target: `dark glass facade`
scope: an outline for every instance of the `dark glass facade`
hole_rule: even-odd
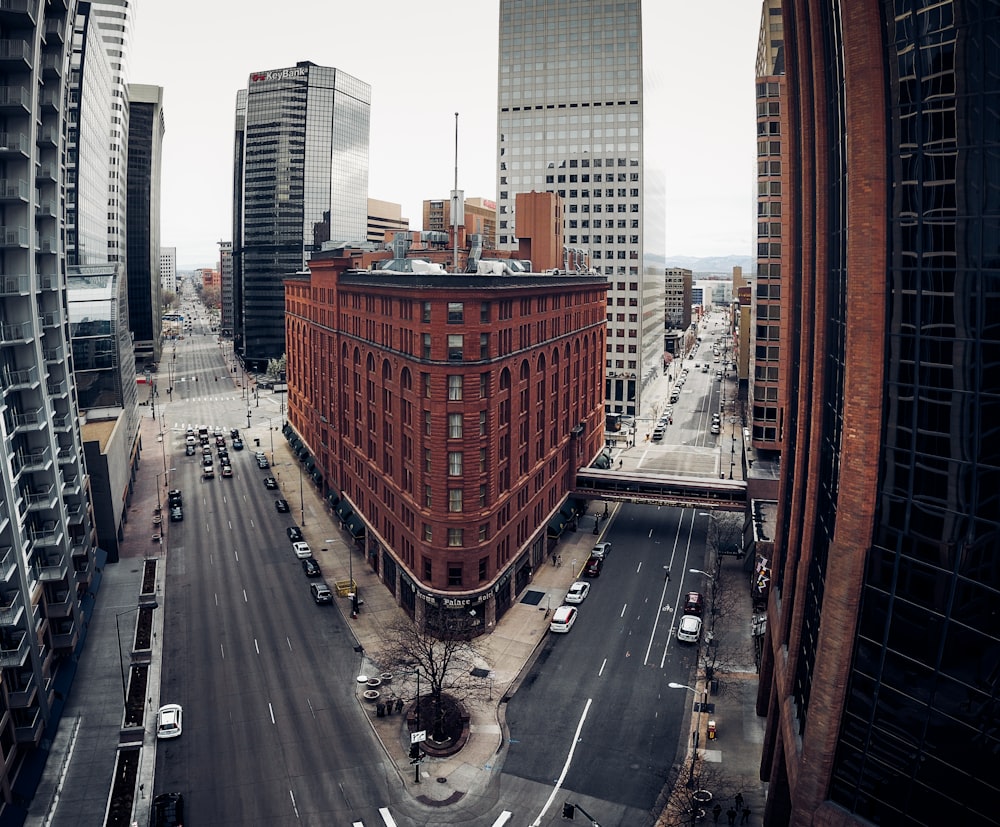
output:
[[[310,255],[328,241],[363,241],[366,236],[370,86],[340,71],[305,62],[294,67],[251,74],[245,98],[238,97],[235,190],[239,203],[234,206],[234,247],[234,288],[240,291],[233,299],[242,306],[234,315],[237,345],[247,362],[259,367],[285,353],[284,278],[303,270]]]

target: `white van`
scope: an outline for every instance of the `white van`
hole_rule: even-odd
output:
[[[658,441],[662,440],[665,432],[663,426],[657,425],[652,434],[652,441]]]

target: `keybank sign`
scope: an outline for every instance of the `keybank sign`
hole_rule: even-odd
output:
[[[294,67],[284,69],[265,72],[256,72],[251,74],[250,79],[251,83],[291,79],[307,77],[308,71],[306,67]]]

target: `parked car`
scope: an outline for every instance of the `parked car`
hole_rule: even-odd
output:
[[[598,557],[605,560],[609,554],[611,546],[611,542],[601,542],[594,545],[594,546],[591,552],[591,557]]]
[[[718,421],[713,421],[713,422],[710,428],[710,432],[714,435],[718,435],[720,432],[720,425]]]
[[[259,469],[266,469],[270,467],[267,459],[258,458],[256,461]]]
[[[287,527],[286,532],[290,541],[295,542],[301,541],[303,537],[301,530],[298,526],[292,526]]]
[[[333,595],[328,585],[324,582],[310,584],[310,588],[314,601],[318,604],[328,604],[333,602]]]
[[[280,513],[289,513],[290,509],[289,505],[287,501],[283,499],[278,499],[274,502],[276,510]]]
[[[168,491],[168,503],[171,505],[178,505],[182,504],[182,491],[179,489],[172,489]]]
[[[270,490],[274,490],[278,488],[278,484],[275,478],[270,476],[264,478],[264,484],[266,488]]]
[[[556,633],[568,633],[576,621],[578,613],[577,609],[572,606],[562,605],[554,613],[550,622],[550,631]]]
[[[183,827],[184,821],[184,802],[183,795],[177,792],[159,794],[153,798],[150,817],[150,827]]]
[[[697,643],[699,639],[702,626],[702,619],[696,615],[691,614],[682,616],[677,629],[677,637],[679,641],[687,643]]]
[[[178,704],[167,704],[160,707],[157,714],[157,726],[156,733],[158,739],[166,739],[178,737],[182,734],[183,708]]]
[[[321,576],[321,569],[317,560],[312,557],[301,559],[302,567],[306,576],[311,578]]]
[[[579,604],[583,602],[589,593],[590,588],[590,584],[584,581],[576,581],[570,586],[564,601],[568,604]]]
[[[311,550],[307,542],[301,541],[293,542],[293,549],[296,555],[300,559],[304,559],[312,556]]]
[[[683,612],[685,615],[690,614],[700,616],[703,614],[704,602],[703,594],[696,592],[689,592],[685,597]]]
[[[177,504],[170,507],[170,518],[171,522],[177,522],[183,520],[183,511],[181,505]]]
[[[599,557],[595,557],[591,556],[588,560],[584,568],[583,576],[592,578],[600,576],[601,571],[603,567],[603,559]]]

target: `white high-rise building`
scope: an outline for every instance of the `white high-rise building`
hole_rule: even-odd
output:
[[[160,275],[162,290],[177,293],[176,247],[160,247],[160,253],[159,257],[160,265]]]
[[[663,286],[665,225],[662,175],[652,170],[643,147],[652,140],[644,100],[641,0],[611,4],[598,0],[500,0],[497,162],[498,249],[517,250],[515,199],[518,192],[553,191],[564,197],[566,263],[589,257],[593,269],[609,279],[606,367],[606,407],[609,412],[640,413],[642,389],[661,374],[663,362]]]

